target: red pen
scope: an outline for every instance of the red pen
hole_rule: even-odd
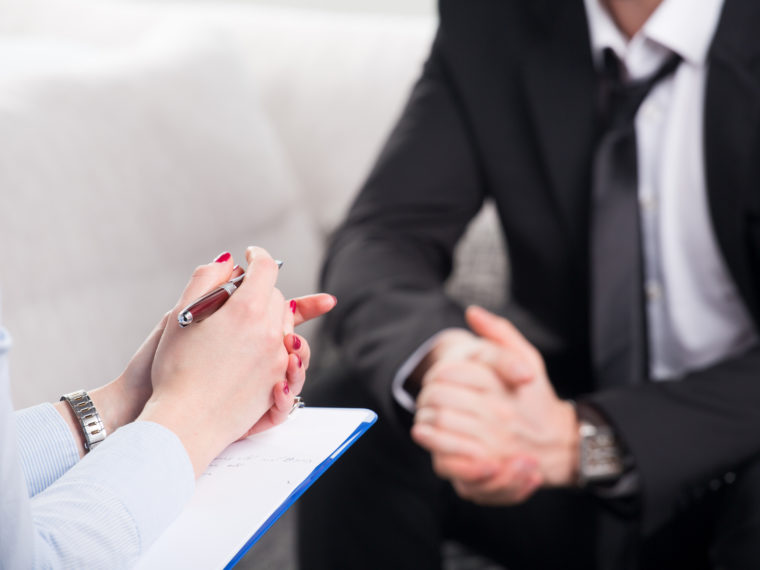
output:
[[[244,278],[245,274],[241,274],[204,295],[183,309],[178,316],[178,322],[181,327],[185,327],[194,322],[199,322],[208,317],[218,310],[229,298],[235,291]],[[278,269],[282,267],[283,261],[276,260]]]

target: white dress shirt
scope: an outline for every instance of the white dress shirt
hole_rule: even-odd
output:
[[[718,247],[708,206],[705,175],[703,125],[708,52],[718,24],[724,0],[700,0],[697,7],[692,0],[664,0],[638,33],[627,41],[598,0],[585,0],[593,55],[600,62],[602,51],[608,47],[615,51],[630,79],[649,77],[673,52],[679,54],[683,60],[676,72],[656,85],[641,105],[635,119],[637,138],[639,187],[651,377],[655,380],[674,379],[740,353],[757,343],[757,332]]]
[[[194,475],[192,465],[180,440],[168,429],[152,422],[136,422],[117,430],[80,462],[72,434],[66,424],[51,405],[43,405],[14,414],[11,405],[7,363],[7,354],[11,343],[9,334],[0,326],[0,569],[73,568],[126,568],[136,560],[179,513],[194,490]]]

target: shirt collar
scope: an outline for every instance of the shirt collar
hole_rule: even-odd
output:
[[[607,47],[611,48],[622,60],[626,60],[626,54],[638,44],[654,44],[651,48],[677,53],[687,62],[700,66],[705,64],[708,51],[719,22],[724,0],[700,0],[697,8],[692,0],[664,0],[637,34],[629,41],[617,27],[600,0],[584,0],[587,14],[592,52],[597,63],[601,61],[601,53]]]

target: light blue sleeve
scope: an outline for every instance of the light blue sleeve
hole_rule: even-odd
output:
[[[36,567],[109,568],[129,567],[177,516],[192,495],[195,482],[193,468],[181,442],[171,431],[155,423],[135,422],[116,431],[59,479],[31,500],[32,520],[36,537]]]
[[[34,542],[31,535],[33,531],[29,498],[17,451],[16,432],[10,396],[6,354],[11,344],[9,335],[0,326],[0,403],[0,569],[34,568]]]
[[[79,461],[79,451],[73,436],[66,422],[50,402],[15,412],[15,420],[18,438],[18,447],[22,469],[26,481],[28,496],[33,496],[45,489]]]
[[[136,422],[118,430],[41,492],[30,499],[18,449],[17,429],[11,402],[5,355],[10,345],[9,335],[0,327],[0,569],[35,568],[126,568],[134,562],[181,511],[194,490],[194,473],[189,457],[177,436],[162,426],[148,422]]]

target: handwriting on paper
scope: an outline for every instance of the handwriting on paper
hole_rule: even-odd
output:
[[[268,455],[249,454],[247,455],[221,455],[211,462],[209,466],[202,476],[205,477],[213,475],[215,471],[222,469],[230,469],[243,468],[258,464],[296,464],[309,465],[314,464],[315,459],[310,457],[302,457],[291,455],[272,456]]]

